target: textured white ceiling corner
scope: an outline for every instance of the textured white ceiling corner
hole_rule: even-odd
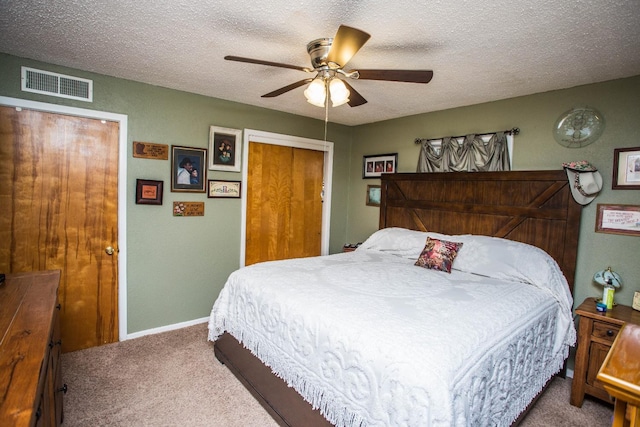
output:
[[[227,54],[308,67],[310,63],[305,44],[319,37],[333,37],[340,24],[356,27],[373,35],[345,68],[432,69],[435,77],[428,85],[374,81],[349,81],[369,102],[353,109],[347,105],[329,109],[330,122],[354,125],[626,77],[640,75],[640,0],[536,0],[453,0],[419,1],[323,0],[209,1],[203,0],[160,2],[153,0],[117,1],[59,0],[50,3],[39,0],[4,1],[0,1],[0,51],[46,62],[306,116],[323,120],[324,110],[306,103],[302,87],[275,98],[260,98],[264,94],[313,75],[299,71],[223,60]]]

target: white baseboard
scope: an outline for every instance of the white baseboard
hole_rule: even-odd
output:
[[[120,337],[120,341],[123,341],[131,339],[139,338],[143,336],[166,332],[187,327],[208,322],[210,317],[203,317],[205,318],[196,319],[189,321],[179,323],[146,330],[141,331],[129,334],[125,337]]]
[[[573,378],[574,374],[574,371],[571,369],[567,369],[566,372],[566,376],[570,378]]]

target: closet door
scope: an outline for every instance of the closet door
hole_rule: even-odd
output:
[[[249,147],[247,189],[247,209],[245,265],[266,261],[320,255],[321,249],[322,214],[322,189],[324,152],[270,144],[250,142]]]

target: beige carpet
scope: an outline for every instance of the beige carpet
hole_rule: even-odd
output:
[[[215,359],[212,344],[206,340],[206,325],[202,324],[178,330],[66,354],[62,356],[63,379],[69,390],[64,399],[64,427],[125,426],[181,426],[268,427],[277,425],[235,377]],[[555,379],[520,425],[529,427],[548,426],[604,427],[611,425],[612,407],[587,398],[581,409],[569,405],[570,379]]]

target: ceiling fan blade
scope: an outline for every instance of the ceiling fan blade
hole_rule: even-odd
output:
[[[356,107],[364,104],[368,101],[359,93],[347,82],[344,79],[343,81],[347,87],[350,92],[349,100],[348,103],[350,107]]]
[[[264,65],[297,70],[308,72],[312,72],[315,71],[307,67],[303,67],[287,64],[274,62],[255,59],[235,56],[228,56],[230,55],[224,57],[225,61],[226,60],[249,63],[254,64]]]
[[[333,39],[332,45],[327,56],[327,62],[332,62],[337,64],[341,67],[344,67],[349,60],[353,57],[368,40],[371,36],[367,33],[352,27],[341,25]]]
[[[433,71],[429,70],[378,70],[370,69],[368,70],[357,70],[359,75],[358,79],[367,80],[398,81],[396,82],[426,83],[429,83],[433,76]]]
[[[261,96],[266,98],[275,97],[281,95],[289,91],[297,88],[313,81],[313,79],[309,78],[310,79],[305,79],[291,84],[271,92]]]

